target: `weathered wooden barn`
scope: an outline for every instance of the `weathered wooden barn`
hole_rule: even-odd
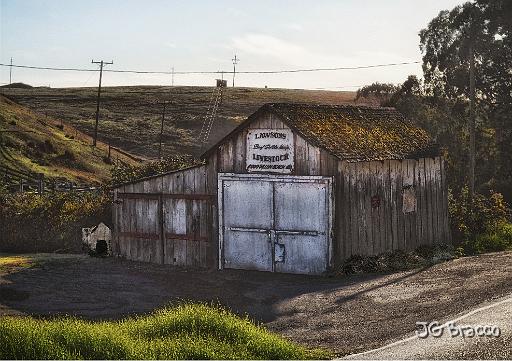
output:
[[[134,260],[185,266],[246,269],[279,272],[320,274],[352,255],[373,255],[392,250],[412,250],[419,246],[449,241],[446,180],[443,159],[425,131],[415,126],[394,109],[343,105],[269,104],[263,106],[202,156],[204,164],[120,185],[115,188],[113,253]]]

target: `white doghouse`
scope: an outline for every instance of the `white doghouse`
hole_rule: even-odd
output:
[[[87,228],[82,228],[82,239],[84,246],[86,246],[88,250],[92,250],[99,254],[112,255],[111,242],[112,237],[110,228],[102,222],[96,226]]]

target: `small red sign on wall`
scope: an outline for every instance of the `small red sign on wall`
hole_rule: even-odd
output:
[[[377,195],[375,195],[371,197],[371,203],[372,209],[375,209],[379,207],[381,202],[380,197]]]

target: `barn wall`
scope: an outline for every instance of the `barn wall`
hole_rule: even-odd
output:
[[[123,186],[115,190],[114,227],[116,235],[113,248],[114,254],[132,260],[169,264],[183,266],[213,267],[215,260],[212,254],[212,237],[213,197],[206,192],[207,179],[206,174],[206,168],[204,165]]]
[[[351,163],[344,161],[339,161],[337,180],[338,186],[337,203],[336,236],[339,247],[336,255],[337,263],[355,254],[364,255],[374,255],[391,250],[412,250],[421,245],[429,245],[439,242],[450,242],[450,236],[448,222],[447,191],[443,161],[440,157],[415,160],[393,160]],[[408,199],[412,192],[417,200],[415,210],[404,208],[404,194]]]

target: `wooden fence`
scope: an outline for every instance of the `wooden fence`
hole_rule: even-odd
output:
[[[7,187],[8,191],[13,192],[29,192],[42,194],[46,191],[95,191],[99,189],[88,185],[79,185],[72,182],[60,182],[46,178],[43,173],[32,173],[19,170],[2,165],[0,165],[0,178]]]

